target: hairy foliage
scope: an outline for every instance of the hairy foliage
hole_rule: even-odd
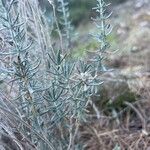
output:
[[[6,50],[3,46],[0,52],[1,74],[5,74],[5,81],[12,85],[10,86],[11,90],[9,92],[10,98],[14,100],[17,107],[17,111],[11,112],[11,110],[7,110],[7,106],[3,100],[0,104],[0,109],[16,119],[18,123],[18,127],[16,127],[24,136],[32,142],[37,149],[43,150],[50,149],[54,150],[69,149],[82,149],[82,145],[78,144],[77,137],[79,126],[82,122],[86,122],[86,107],[91,101],[91,96],[97,93],[98,88],[102,83],[99,77],[99,71],[104,71],[102,62],[103,58],[103,55],[108,47],[107,36],[110,33],[109,26],[104,23],[109,16],[105,16],[106,3],[102,0],[97,0],[98,4],[94,9],[98,12],[98,18],[93,20],[100,23],[96,23],[96,25],[99,30],[98,34],[93,34],[100,44],[100,48],[95,53],[94,58],[90,60],[90,63],[84,60],[72,60],[69,58],[70,54],[70,50],[71,32],[72,28],[69,19],[68,3],[62,0],[58,0],[59,4],[60,4],[57,10],[52,0],[48,0],[51,7],[51,17],[49,21],[45,18],[43,11],[39,8],[38,1],[32,0],[21,0],[23,1],[13,0],[9,1],[1,0],[1,14],[0,18],[2,23],[0,31],[4,32],[4,38],[2,39],[5,44],[10,44],[5,41],[8,41],[12,43]],[[51,33],[54,28],[54,24],[56,25],[59,36],[60,42],[55,44],[61,47],[59,49],[55,48]],[[56,12],[58,10],[62,15],[60,21],[57,17]],[[63,40],[65,40],[67,44],[64,51],[62,46]],[[63,31],[60,30],[59,23],[61,23],[63,27]]]
[[[100,73],[101,72],[106,71],[106,69],[103,64],[103,60],[107,55],[107,50],[109,47],[110,46],[108,40],[107,42],[107,37],[111,32],[112,29],[110,25],[108,24],[107,23],[107,19],[111,16],[111,12],[110,14],[106,14],[106,7],[110,4],[106,4],[104,0],[97,0],[97,6],[92,9],[95,10],[97,14],[97,18],[92,18],[92,19],[94,22],[98,31],[97,33],[92,33],[93,38],[99,43],[99,49],[93,52],[95,53],[94,58],[90,61],[93,62],[94,70],[96,75]]]
[[[57,9],[58,11],[61,15],[59,21],[59,23],[63,26],[63,30],[62,32],[64,39],[66,39],[65,43],[66,43],[65,49],[68,49],[71,45],[71,40],[72,34],[71,36],[72,28],[71,23],[69,19],[70,15],[69,10],[68,4],[69,6],[69,2],[68,2],[64,0],[58,0],[58,7]]]

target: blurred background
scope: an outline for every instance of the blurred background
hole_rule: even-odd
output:
[[[149,65],[149,53],[149,49],[150,33],[149,35],[150,29],[150,11],[149,13],[150,7],[149,0],[104,0],[108,3],[111,3],[107,11],[109,12],[113,11],[113,15],[111,16],[109,21],[113,29],[112,34],[108,38],[108,40],[111,44],[111,50],[118,50],[117,54],[115,54],[116,59],[112,56],[113,61],[111,60],[113,67],[119,67],[117,66],[128,65],[130,62],[130,65],[145,65],[145,69],[150,70]],[[90,18],[95,16],[95,12],[91,9],[96,5],[97,1],[95,0],[70,0],[69,8],[70,10],[70,18],[73,28],[74,26],[74,31],[77,35],[74,44],[75,49],[72,50],[75,52],[75,56],[81,56],[85,55],[87,49],[93,49],[97,48],[98,44],[93,40],[89,34],[95,32],[95,26]],[[49,18],[49,10],[51,10],[50,6],[47,0],[39,0],[40,7],[45,11],[45,15]],[[121,62],[118,60],[120,58]]]
[[[96,5],[97,1],[95,0],[69,0],[70,17],[72,21],[72,24],[76,26],[83,22],[88,22],[93,12],[92,13],[92,8]],[[40,5],[44,10],[46,7],[47,16],[51,6],[50,5],[48,1],[46,0],[39,0]],[[116,5],[123,3],[128,0],[104,0],[108,3],[110,3],[113,5],[111,6]]]

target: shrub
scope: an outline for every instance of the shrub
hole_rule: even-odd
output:
[[[94,51],[94,55],[92,59],[88,60],[82,60],[70,59],[70,43],[72,35],[71,34],[71,24],[69,20],[69,14],[68,3],[62,0],[58,0],[59,7],[57,9],[53,1],[49,0],[49,4],[51,7],[51,17],[49,21],[45,18],[43,10],[39,10],[38,2],[34,0],[26,1],[19,1],[15,0],[9,1],[1,0],[1,21],[3,22],[1,30],[4,33],[2,41],[6,44],[3,45],[9,45],[6,49],[3,46],[0,53],[2,70],[5,75],[5,81],[11,83],[11,93],[9,90],[9,96],[13,98],[14,104],[11,104],[12,109],[8,109],[8,103],[4,101],[1,101],[0,109],[6,112],[8,116],[6,117],[14,118],[18,124],[17,130],[22,133],[25,138],[29,139],[36,148],[42,150],[53,149],[51,150],[59,149],[57,150],[66,149],[82,149],[82,145],[78,144],[77,137],[79,127],[82,122],[86,122],[86,107],[91,101],[91,96],[97,94],[98,87],[103,83],[98,76],[106,70],[103,64],[103,58],[109,45],[107,41],[107,35],[111,32],[110,25],[106,25],[106,19],[111,15],[105,16],[105,9],[108,5],[102,0],[97,0],[97,5],[94,9],[98,14],[96,19],[93,19],[96,25],[99,30],[99,34],[93,34],[93,37],[99,42],[99,46],[98,50]],[[54,43],[51,34],[55,27],[56,28],[60,39]],[[61,12],[61,20],[58,19],[56,11]],[[16,142],[17,146],[21,148],[22,146]],[[62,25],[60,29],[59,22]]]

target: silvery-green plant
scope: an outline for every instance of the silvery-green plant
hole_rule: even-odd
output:
[[[96,52],[97,56],[95,57],[94,61],[96,65],[95,70],[96,68],[96,72],[103,71],[105,71],[106,70],[104,66],[103,65],[102,61],[104,57],[106,52],[110,45],[109,44],[107,40],[108,35],[111,33],[112,29],[111,25],[106,23],[109,17],[110,17],[112,13],[107,14],[106,11],[107,6],[111,5],[109,4],[105,4],[107,3],[103,0],[97,0],[97,6],[92,9],[95,10],[97,14],[97,17],[96,18],[92,18],[92,19],[94,22],[96,26],[97,30],[97,32],[93,34],[92,35],[95,40],[99,43],[99,48]]]
[[[69,5],[69,1],[63,0],[57,0],[58,2],[58,6],[57,10],[60,14],[60,17],[59,22],[62,26],[63,29],[62,32],[64,39],[65,39],[67,40],[63,42],[67,43],[65,44],[65,48],[68,49],[71,45],[71,37],[73,36],[72,34],[73,26],[72,28],[70,20]]]
[[[60,49],[56,49],[53,45],[50,35],[47,32],[49,28],[53,28],[53,24],[56,24],[59,34],[61,34],[56,15],[56,9],[53,1],[49,0],[50,5],[52,5],[52,11],[53,17],[51,26],[47,26],[43,16],[38,8],[37,1],[32,0],[27,2],[15,0],[9,1],[1,0],[2,4],[2,10],[4,13],[0,16],[3,23],[3,31],[7,33],[13,44],[6,52],[2,50],[0,53],[1,60],[5,59],[5,55],[8,57],[9,65],[2,69],[5,70],[11,81],[16,92],[14,99],[18,108],[17,114],[7,111],[11,116],[18,120],[19,126],[16,128],[25,135],[24,136],[31,140],[37,149],[44,150],[50,149],[55,150],[68,150],[83,147],[77,143],[77,136],[81,122],[86,122],[86,107],[91,101],[91,96],[97,93],[97,87],[102,83],[98,76],[97,71],[95,68],[95,64],[82,60],[71,60],[67,51],[70,43],[70,30],[71,28],[69,20],[68,9],[65,7],[69,4],[61,0],[57,1],[61,4],[58,8],[62,13],[63,18],[61,20],[62,24],[64,27],[63,33],[68,41],[66,53],[62,48],[62,35],[60,35]],[[104,9],[107,5],[102,1],[98,0],[98,5],[96,9],[100,16],[98,20],[102,23],[96,27],[101,28],[97,38],[100,43],[100,48],[94,62],[99,64],[102,58],[102,54],[108,46],[106,39],[108,26],[106,27],[105,23],[106,15],[104,18]],[[27,9],[23,11],[23,16],[20,15],[20,8]],[[6,111],[6,108],[0,107],[1,109]],[[31,31],[32,35],[28,33]],[[92,73],[94,69],[96,72]]]

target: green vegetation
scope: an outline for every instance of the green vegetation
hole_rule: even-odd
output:
[[[78,43],[80,44],[73,49],[73,54],[72,52],[73,57],[80,58],[82,58],[86,56],[88,51],[93,51],[94,52],[97,48],[98,50],[99,45],[98,42],[97,42],[93,40],[89,41],[87,43],[83,44]]]
[[[89,52],[93,52],[99,48],[99,43],[96,41],[91,39],[87,41],[83,44],[79,42],[78,44],[77,42],[77,46],[73,49],[72,56],[77,58],[81,58],[87,56],[88,51]],[[112,34],[108,35],[107,39],[110,44],[111,42],[111,46],[114,50],[117,46],[117,44],[118,40],[117,37],[113,31]]]

